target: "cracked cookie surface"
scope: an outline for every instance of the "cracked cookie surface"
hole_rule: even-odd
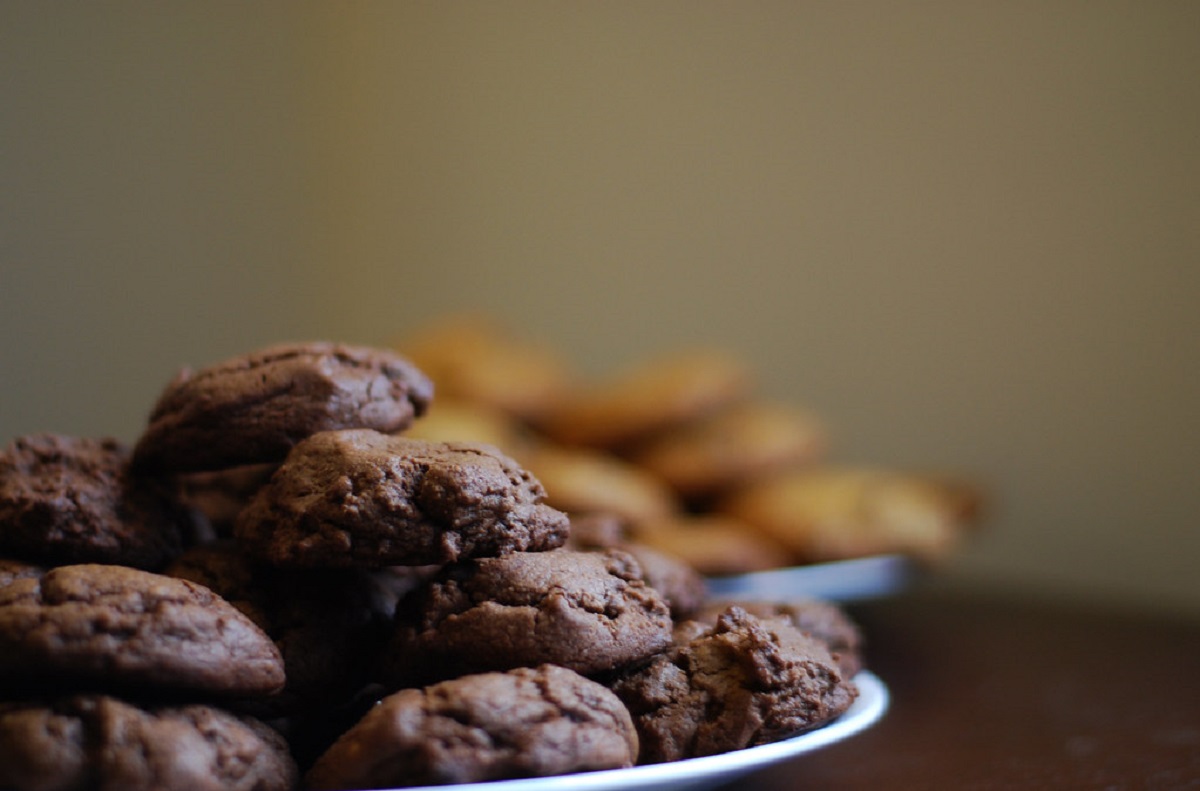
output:
[[[261,722],[205,705],[142,708],[107,696],[79,696],[48,703],[0,704],[0,787],[13,790],[94,788],[133,791],[188,788],[198,791],[287,791],[295,786],[298,772],[281,737]]]
[[[465,443],[440,443],[384,434],[370,430],[349,430],[318,433],[297,445],[270,481],[238,516],[234,529],[235,538],[253,554],[275,565],[325,567],[445,564],[466,558],[553,549],[564,543],[570,526],[565,514],[542,503],[545,491],[539,482],[510,458],[490,446]]]
[[[23,690],[30,685],[106,690],[110,688],[199,692],[224,696],[249,696],[275,693],[284,685],[284,666],[276,645],[251,620],[209,589],[188,581],[119,566],[89,564],[51,568],[43,576],[17,579],[0,588],[0,688]]]
[[[670,645],[672,623],[667,603],[657,591],[646,584],[640,566],[630,554],[614,549],[598,552],[561,551],[522,553],[478,560],[445,569],[433,581],[401,602],[397,615],[397,629],[387,657],[389,677],[397,687],[465,673],[553,663],[588,675],[606,672],[649,657]]]
[[[194,372],[185,368],[168,384],[152,410],[147,427],[134,448],[134,464],[137,470],[152,473],[201,471],[280,461],[296,443],[315,432],[348,428],[370,428],[385,432],[402,431],[426,410],[434,395],[430,379],[405,358],[385,350],[331,343],[280,344]]]
[[[841,674],[835,661],[821,643],[800,633],[783,618],[761,620],[736,607],[731,607],[706,631],[683,629],[685,637],[668,651],[614,681],[610,686],[628,707],[639,733],[640,749],[639,763],[657,763],[722,753],[779,740],[821,726],[845,711],[857,696],[857,688]]]
[[[39,433],[15,439],[0,455],[0,553],[41,564],[112,563],[150,569],[159,568],[180,551],[183,517],[164,489],[154,482],[137,479],[129,471],[130,451],[123,443],[111,438],[87,438]]]
[[[464,676],[420,689],[406,689],[384,698],[326,752],[306,775],[306,786],[313,789],[364,788],[478,782],[508,778],[544,776],[631,766],[637,752],[637,737],[627,710],[610,690],[564,667],[546,666]]]

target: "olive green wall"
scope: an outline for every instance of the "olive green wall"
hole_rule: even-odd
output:
[[[993,517],[945,573],[1200,610],[1198,298],[1200,265],[1200,5],[1192,2],[882,2],[49,3],[5,0],[0,5],[0,435],[42,430],[135,437],[155,394],[179,365],[208,363],[276,340],[319,337],[381,344],[444,312],[479,307],[558,347],[593,373],[689,343],[719,343],[745,355],[760,373],[763,393],[809,405],[830,421],[841,459],[961,469],[983,477],[995,493]]]

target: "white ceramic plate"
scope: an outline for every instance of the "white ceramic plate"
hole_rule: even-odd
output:
[[[892,595],[907,586],[914,573],[913,561],[901,555],[881,555],[835,562],[792,567],[707,579],[709,597],[767,600],[802,597],[812,597],[838,602]]]
[[[551,777],[403,789],[398,791],[561,791],[636,791],[640,789],[697,791],[729,782],[739,777],[826,746],[851,736],[869,727],[881,718],[889,705],[889,693],[883,682],[871,673],[863,670],[854,678],[861,693],[851,707],[836,720],[820,728],[783,741],[724,754],[662,764]]]

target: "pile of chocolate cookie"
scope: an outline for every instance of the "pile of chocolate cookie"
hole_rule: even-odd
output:
[[[420,366],[389,350],[313,342],[273,347],[173,378],[153,407],[145,430],[132,449],[115,440],[40,434],[15,439],[0,457],[0,789],[350,789],[428,785],[562,774],[685,759],[775,741],[826,724],[848,708],[858,694],[852,678],[861,666],[858,631],[839,609],[822,601],[743,605],[705,601],[703,581],[693,564],[630,538],[620,509],[565,510],[554,506],[531,469],[481,436],[468,441],[419,436],[434,403],[433,381]]]

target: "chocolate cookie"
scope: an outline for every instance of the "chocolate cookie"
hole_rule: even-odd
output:
[[[397,615],[397,630],[387,657],[389,681],[395,686],[407,686],[467,673],[552,663],[568,667],[586,675],[609,671],[650,657],[670,644],[672,623],[668,606],[660,594],[645,583],[640,567],[630,555],[615,549],[602,552],[556,551],[512,554],[499,558],[481,559],[447,568],[427,586],[401,602]]]
[[[14,581],[20,579],[41,577],[45,572],[44,568],[20,561],[0,557],[0,588]]]
[[[135,447],[133,461],[137,470],[157,474],[207,470],[280,461],[298,441],[316,432],[346,428],[372,428],[386,433],[403,430],[425,411],[433,396],[433,387],[429,379],[406,359],[390,351],[327,343],[278,345],[195,372],[183,370],[166,388],[151,412],[148,426]]]
[[[0,704],[0,787],[14,791],[42,791],[46,789],[122,789],[126,791],[156,791],[160,789],[194,789],[198,791],[288,791],[296,785],[298,772],[281,737],[261,722],[203,705],[141,708],[108,696],[78,696],[46,704]]]
[[[676,620],[687,617],[700,608],[707,594],[705,582],[702,576],[686,562],[675,556],[625,538],[626,532],[619,517],[609,514],[596,513],[572,518],[570,535],[566,546],[571,549],[589,551],[617,548],[629,553],[640,564],[646,583],[659,592],[669,605],[672,616]]]
[[[110,563],[155,570],[179,552],[185,519],[181,510],[174,505],[167,492],[154,483],[129,475],[130,454],[126,446],[113,438],[96,439],[44,434],[18,438],[0,454],[0,553],[41,564]]]
[[[235,537],[251,552],[275,565],[331,567],[440,564],[471,557],[556,548],[564,542],[569,528],[566,515],[542,503],[544,492],[538,480],[491,446],[456,443],[433,443],[361,429],[318,433],[297,445],[266,487],[260,490],[235,523]]]
[[[852,678],[863,668],[863,636],[857,624],[836,604],[818,599],[794,599],[783,601],[712,601],[690,616],[696,622],[706,624],[709,629],[729,607],[736,605],[752,615],[761,619],[781,617],[786,619],[798,630],[822,642],[838,664],[844,678]]]
[[[722,753],[783,739],[830,722],[849,707],[857,695],[857,687],[843,677],[825,647],[780,619],[762,621],[735,607],[718,617],[716,625],[615,680],[610,686],[629,708],[640,737],[639,763],[656,763]]]
[[[221,541],[188,550],[165,569],[164,574],[204,585],[245,614],[275,642],[283,659],[286,675],[285,690],[262,703],[265,711],[273,714],[305,711],[344,702],[368,681],[367,674],[391,629],[392,608],[376,610],[376,585],[366,572],[352,569],[338,570],[276,569],[248,558],[232,541]]]
[[[256,492],[269,481],[278,464],[272,463],[229,468],[221,470],[183,474],[173,477],[172,483],[177,501],[189,509],[198,539],[191,543],[204,543],[231,536],[236,515],[245,507]]]
[[[227,696],[253,696],[277,692],[285,684],[283,663],[276,645],[242,613],[208,589],[187,581],[119,566],[79,565],[52,568],[39,578],[18,579],[0,588],[0,686],[13,691],[44,685],[100,691],[141,689],[196,692]]]
[[[384,699],[342,737],[319,759],[305,777],[308,789],[371,788],[481,782],[492,780],[557,775],[586,771],[629,767],[637,754],[637,738],[627,710],[610,690],[564,667],[544,666],[465,676],[421,689],[405,689]]]

